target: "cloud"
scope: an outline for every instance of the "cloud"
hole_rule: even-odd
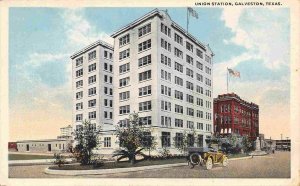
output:
[[[75,46],[81,48],[90,44],[100,39],[109,43],[113,45],[113,38],[110,37],[110,35],[104,32],[97,29],[87,21],[84,16],[84,10],[82,9],[68,9],[63,12],[62,17],[64,20],[66,27],[66,35],[68,39],[70,47],[71,46]]]
[[[225,44],[232,43],[241,46],[245,47],[248,51],[250,53],[257,58],[260,58],[263,64],[268,68],[274,70],[278,70],[282,66],[289,66],[289,22],[288,11],[285,9],[241,9],[237,10],[228,8],[222,10],[221,20],[225,21],[225,25],[233,31],[234,37],[224,40]]]

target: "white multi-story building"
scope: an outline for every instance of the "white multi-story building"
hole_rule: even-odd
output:
[[[94,125],[94,127],[100,127],[101,133],[102,134],[100,139],[102,143],[101,148],[111,148],[112,137],[111,132],[114,130],[113,121],[114,114],[113,113],[113,72],[113,46],[103,41],[98,41],[71,55],[72,63],[72,76],[73,104],[72,121],[74,130],[78,129],[84,120],[90,120]]]
[[[144,123],[152,128],[152,136],[155,136],[158,141],[158,150],[164,146],[169,148],[171,152],[177,152],[174,146],[174,137],[180,137],[186,129],[188,131],[194,128],[199,140],[195,142],[195,146],[206,146],[205,139],[211,136],[212,132],[212,104],[213,100],[212,95],[212,79],[213,75],[212,66],[212,59],[214,55],[208,46],[203,44],[172,20],[166,11],[156,9],[115,32],[112,36],[114,40],[114,125],[126,125],[128,117],[130,113],[137,112]]]

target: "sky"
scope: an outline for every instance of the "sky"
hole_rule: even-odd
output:
[[[109,36],[117,30],[152,10],[154,8],[74,8],[70,9],[62,8],[9,8],[9,140],[44,139],[55,138],[59,133],[59,128],[72,124],[72,104],[71,67],[70,56],[75,52],[100,39],[113,44],[113,39]],[[237,94],[244,100],[258,104],[260,108],[260,132],[273,139],[280,139],[280,133],[285,137],[290,137],[290,48],[290,13],[288,8],[278,8],[274,9],[260,8],[194,8],[198,13],[200,19],[190,18],[189,33],[205,44],[209,44],[215,55],[213,70],[213,97],[226,92],[226,69],[231,68],[240,72],[242,78],[230,78],[229,91]],[[166,9],[173,21],[186,28],[186,8],[168,8],[160,7],[159,9]]]

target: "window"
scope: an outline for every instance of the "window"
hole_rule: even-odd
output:
[[[124,78],[119,80],[119,87],[128,86],[130,81],[130,78],[128,77]]]
[[[199,106],[203,106],[203,99],[199,98],[197,98],[197,105]]]
[[[138,65],[139,67],[144,66],[150,64],[151,64],[151,55],[146,55],[148,56],[145,56],[141,58],[138,59]]]
[[[183,52],[175,47],[174,50],[175,57],[176,56],[180,58],[183,59]]]
[[[181,100],[183,100],[183,92],[182,92],[175,90],[175,98]]]
[[[104,70],[108,70],[108,64],[106,63],[104,63]]]
[[[211,58],[207,55],[205,55],[205,61],[210,64],[211,64]]]
[[[126,105],[124,106],[120,106],[119,109],[119,114],[129,114],[130,112],[130,105]]]
[[[205,78],[205,83],[207,86],[211,86],[211,80],[207,78]]]
[[[161,103],[161,110],[167,111],[171,111],[171,102],[165,101],[162,100]]]
[[[161,116],[161,126],[169,127],[168,126],[170,127],[171,125],[171,117]]]
[[[141,96],[150,95],[151,93],[151,85],[147,86],[139,88],[139,96]]]
[[[89,119],[95,119],[96,117],[96,111],[91,111],[93,112],[89,112]]]
[[[203,52],[201,50],[197,49],[196,50],[196,55],[201,58],[203,59]]]
[[[171,44],[169,43],[165,40],[161,38],[161,47],[170,52],[171,52]]]
[[[104,137],[104,147],[111,147],[111,137]]]
[[[175,147],[181,147],[183,144],[183,134],[181,133],[176,133],[175,136]]]
[[[179,44],[183,45],[183,40],[181,36],[180,36],[176,33],[174,33],[174,38],[175,42],[179,43]]]
[[[79,91],[81,92],[77,92],[76,95],[76,99],[81,99],[83,96],[83,91]]]
[[[202,87],[198,85],[196,87],[196,92],[199,93],[203,94],[203,87]]]
[[[170,132],[162,132],[161,140],[162,146],[163,147],[170,147],[171,146],[170,137]]]
[[[186,88],[191,90],[195,89],[193,87],[193,83],[192,83],[188,81],[186,81]]]
[[[186,68],[186,75],[192,78],[193,78],[193,70],[192,70],[188,68]]]
[[[171,29],[167,27],[167,26],[162,23],[161,24],[161,32],[165,34],[170,37],[171,37]]]
[[[168,72],[164,70],[161,70],[161,78],[163,79],[171,82],[171,73]]]
[[[129,43],[130,43],[130,35],[128,34],[120,38],[119,39],[119,47],[121,47]]]
[[[80,80],[76,82],[76,88],[79,88],[83,86],[83,80]]]
[[[211,75],[211,68],[205,66],[205,72],[210,75]]]
[[[183,79],[176,76],[175,77],[175,84],[182,86],[183,86]]]
[[[171,96],[171,88],[167,87],[168,86],[161,85],[161,93],[162,95]]]
[[[111,59],[112,61],[113,55],[112,53],[111,53],[109,53],[109,59]]]
[[[206,124],[206,131],[211,131],[211,125],[210,124]]]
[[[76,117],[76,121],[82,121],[82,114],[77,114]]]
[[[114,89],[110,88],[110,95],[113,95],[113,90]]]
[[[76,59],[76,67],[78,67],[82,65],[83,63],[83,57],[82,56]]]
[[[183,106],[179,105],[176,105],[175,103],[175,111],[176,113],[180,113],[183,114]]]
[[[194,109],[190,108],[187,107],[187,115],[192,116],[194,116]]]
[[[111,73],[113,70],[113,66],[111,65],[108,66],[110,67],[109,70]]]
[[[88,101],[88,107],[95,107],[96,105],[96,99],[95,99]]]
[[[139,120],[142,125],[151,125],[152,124],[152,120],[151,116],[148,116],[144,117],[140,117]]]
[[[88,54],[88,60],[92,60],[96,58],[96,51],[95,50],[89,53]]]
[[[193,45],[187,41],[186,42],[186,49],[192,52],[193,52]]]
[[[175,127],[178,127],[183,128],[183,120],[181,119],[176,119],[175,117]]]
[[[148,101],[144,102],[140,102],[139,105],[139,111],[147,111],[152,109],[151,102],[152,101]]]
[[[196,67],[201,70],[203,70],[203,64],[198,61],[196,63]]]
[[[186,100],[188,103],[192,103],[193,105],[194,101],[194,97],[192,95],[186,94]]]
[[[81,77],[83,74],[83,69],[79,69],[81,70],[77,70],[76,73],[76,77]]]
[[[88,72],[91,72],[96,70],[96,63],[89,65],[88,68]]]
[[[76,110],[80,110],[83,109],[83,103],[81,102],[79,103],[77,103],[76,106]]]
[[[124,92],[119,93],[119,97],[120,101],[128,100],[130,97],[130,92],[128,91]]]
[[[194,122],[192,121],[187,121],[187,128],[193,129],[194,127]]]
[[[127,127],[129,123],[129,119],[123,119],[125,120],[120,120],[119,122],[119,126],[122,127]]]
[[[151,70],[146,71],[141,73],[139,73],[139,81],[143,81],[149,79],[151,79]]]
[[[197,143],[198,148],[199,147],[203,147],[203,135],[198,135],[198,136],[197,140],[198,138]],[[203,130],[202,128],[201,130]]]
[[[119,68],[119,73],[121,74],[127,72],[131,71],[130,70],[130,63],[125,63],[127,64],[120,65]]]
[[[167,66],[171,67],[171,58],[169,58],[166,56],[162,54],[161,55],[161,63]]]
[[[148,24],[147,25],[142,27],[138,29],[138,36],[140,37],[146,34],[151,32],[151,24],[152,23]]]
[[[150,48],[151,48],[151,39],[148,40],[143,42],[138,45],[138,52],[141,52]]]
[[[203,130],[203,123],[198,123],[197,121],[197,129],[202,130]]]
[[[186,56],[186,62],[190,64],[191,65],[193,65],[193,58],[191,56],[187,55]]]
[[[94,76],[90,76],[88,79],[89,84],[95,83],[96,81],[96,75],[92,75]]]
[[[130,49],[126,49],[126,50],[120,52],[119,55],[119,60],[126,59],[124,58],[130,57]]]
[[[174,67],[175,65],[175,70],[179,71],[179,72],[183,73],[183,65],[179,64],[180,63],[175,62],[175,63]]]
[[[203,82],[203,76],[202,75],[197,73],[196,76],[197,80],[201,82]]]

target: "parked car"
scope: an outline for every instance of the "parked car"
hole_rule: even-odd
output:
[[[191,147],[193,148],[188,148],[188,155],[187,160],[188,158],[188,163],[192,168],[197,165],[201,166],[205,166],[207,170],[213,169],[212,168],[215,163],[216,164],[222,164],[223,166],[227,166],[228,164],[228,157],[221,151],[217,151],[216,149],[210,148],[196,147],[198,148]]]

